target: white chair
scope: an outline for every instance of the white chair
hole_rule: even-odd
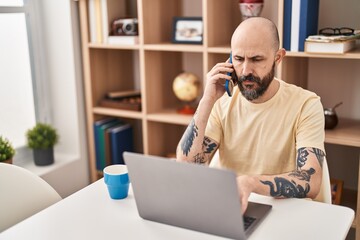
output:
[[[331,184],[330,179],[328,167],[326,158],[324,156],[324,159],[322,169],[322,181],[319,194],[317,196],[314,200],[320,202],[331,204],[332,204],[331,188]]]
[[[0,232],[23,220],[28,217],[57,202],[62,199],[58,193],[46,182],[40,177],[25,169],[12,164],[0,163],[0,194],[1,192],[0,201]]]
[[[322,168],[322,181],[319,194],[317,196],[314,200],[315,201],[331,204],[332,204],[331,189],[331,185],[330,180],[328,167],[327,162],[325,157],[324,160]],[[210,164],[210,167],[220,167],[219,156],[219,152],[217,151],[214,156]]]

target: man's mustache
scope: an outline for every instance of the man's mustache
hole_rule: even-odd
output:
[[[245,81],[248,81],[258,83],[258,84],[261,83],[260,78],[258,77],[256,77],[252,74],[251,74],[244,76],[240,76],[238,82],[241,83]]]

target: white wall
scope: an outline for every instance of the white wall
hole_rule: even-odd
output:
[[[47,62],[47,75],[49,83],[49,95],[51,99],[51,111],[53,124],[58,129],[60,137],[60,142],[55,148],[54,152],[72,156],[75,160],[68,163],[57,169],[42,176],[47,181],[64,197],[86,186],[89,182],[89,175],[87,158],[85,128],[85,120],[81,69],[80,54],[80,32],[78,28],[77,16],[71,16],[77,13],[77,2],[68,0],[69,1],[40,1],[41,15],[43,20],[42,25],[44,45]]]

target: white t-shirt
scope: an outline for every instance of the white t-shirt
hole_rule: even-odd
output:
[[[269,100],[263,103],[258,104],[252,103],[245,99],[239,91],[238,87],[234,88],[233,97],[228,97],[226,93],[216,102],[213,108],[206,127],[205,135],[219,143],[219,154],[221,166],[236,171],[238,175],[245,174],[278,174],[293,171],[296,167],[296,157],[297,149],[304,147],[311,147],[320,149],[325,152],[324,147],[324,117],[323,108],[319,97],[314,93],[291,84],[286,83],[282,80],[274,79],[274,81],[279,81],[280,86],[276,94]]]

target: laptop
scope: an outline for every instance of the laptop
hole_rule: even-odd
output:
[[[244,216],[242,216],[240,203],[236,180],[236,174],[229,170],[210,168],[206,166],[189,163],[178,162],[164,157],[145,155],[137,153],[124,152],[123,156],[128,169],[129,176],[133,191],[139,215],[144,219],[175,226],[211,234],[234,239],[246,239],[261,221],[269,212],[273,206],[250,202]]]

